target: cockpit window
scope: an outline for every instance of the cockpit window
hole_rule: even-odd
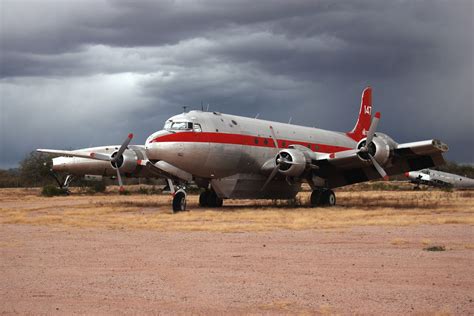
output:
[[[200,124],[196,123],[194,123],[194,132],[200,132],[202,131],[201,126]]]
[[[172,130],[185,130],[192,129],[192,123],[190,122],[174,122],[171,127]]]
[[[193,128],[193,123],[191,122],[177,122],[167,121],[165,124],[164,129],[167,130],[192,130]]]

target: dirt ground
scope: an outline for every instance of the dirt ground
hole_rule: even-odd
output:
[[[344,205],[335,210],[286,207],[272,204],[262,205],[247,201],[229,202],[228,207],[221,211],[201,210],[195,204],[195,197],[191,198],[192,211],[173,215],[168,212],[168,199],[159,200],[150,206],[148,197],[135,196],[117,197],[106,196],[81,196],[58,198],[41,198],[33,191],[0,190],[0,265],[2,273],[0,287],[0,311],[4,314],[188,314],[192,313],[203,314],[404,314],[427,315],[443,314],[462,315],[474,314],[474,265],[473,194],[447,193],[405,192],[407,203],[384,202],[393,199],[393,192],[341,192],[339,201]],[[363,209],[358,201],[371,195],[378,196],[378,210],[371,204]],[[423,249],[435,245],[444,247],[446,251],[428,251]],[[140,216],[147,219],[147,224],[135,225]],[[154,224],[154,220],[165,220],[166,227]],[[299,223],[298,216],[311,223]],[[87,207],[100,210],[87,213]],[[232,226],[229,221],[239,221],[238,225]],[[421,197],[425,203],[413,203]],[[326,224],[333,220],[338,224],[333,226]]]

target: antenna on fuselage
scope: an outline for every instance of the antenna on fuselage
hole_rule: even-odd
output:
[[[290,117],[288,123],[289,124],[291,124],[292,118],[293,117]]]
[[[182,106],[183,108],[183,113],[186,113],[187,106]]]
[[[209,102],[207,105],[206,112],[210,111],[209,110],[209,105],[210,107]]]
[[[256,120],[258,118],[260,113],[257,113],[257,115],[255,117]]]
[[[203,112],[204,111],[203,106],[203,101],[201,101],[201,111]]]

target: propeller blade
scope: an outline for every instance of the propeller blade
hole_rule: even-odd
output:
[[[123,143],[115,156],[115,157],[110,161],[115,162],[120,158],[127,147],[131,141],[133,137],[133,135],[131,132],[127,137]]]
[[[368,151],[368,147],[370,143],[371,143],[377,128],[378,123],[381,116],[380,112],[377,112],[372,120],[369,130],[367,134],[366,142],[365,147]]]
[[[275,146],[275,148],[278,148],[278,144],[276,135],[272,126],[270,126],[270,129],[272,137],[273,142]]]
[[[90,157],[97,160],[110,161],[112,161],[112,157],[109,155],[98,153],[96,153],[92,152],[91,154],[90,152]]]
[[[122,192],[124,191],[123,183],[122,180],[120,172],[120,171],[117,167],[116,172],[117,170],[117,177],[119,185],[119,191]]]
[[[285,164],[294,165],[299,163],[292,161],[282,158],[278,158],[277,162],[281,164]]]
[[[272,171],[270,175],[267,179],[263,186],[262,185],[261,191],[263,191],[270,182],[275,176],[278,172],[279,168],[277,164],[274,169]]]
[[[376,160],[373,156],[369,154],[370,155],[368,155],[374,166],[378,172],[384,180],[388,180],[388,177],[385,171]]]

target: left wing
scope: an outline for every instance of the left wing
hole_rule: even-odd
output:
[[[359,150],[350,150],[324,155],[311,162],[319,168],[313,172],[317,176],[325,179],[328,187],[333,188],[366,181],[381,178],[380,174],[372,163],[368,160],[361,159],[359,155]],[[428,140],[418,142],[399,144],[392,150],[390,160],[387,164],[383,166],[387,176],[401,174],[408,171],[418,170],[440,165],[446,162],[441,154],[449,150],[447,145],[438,140]]]

